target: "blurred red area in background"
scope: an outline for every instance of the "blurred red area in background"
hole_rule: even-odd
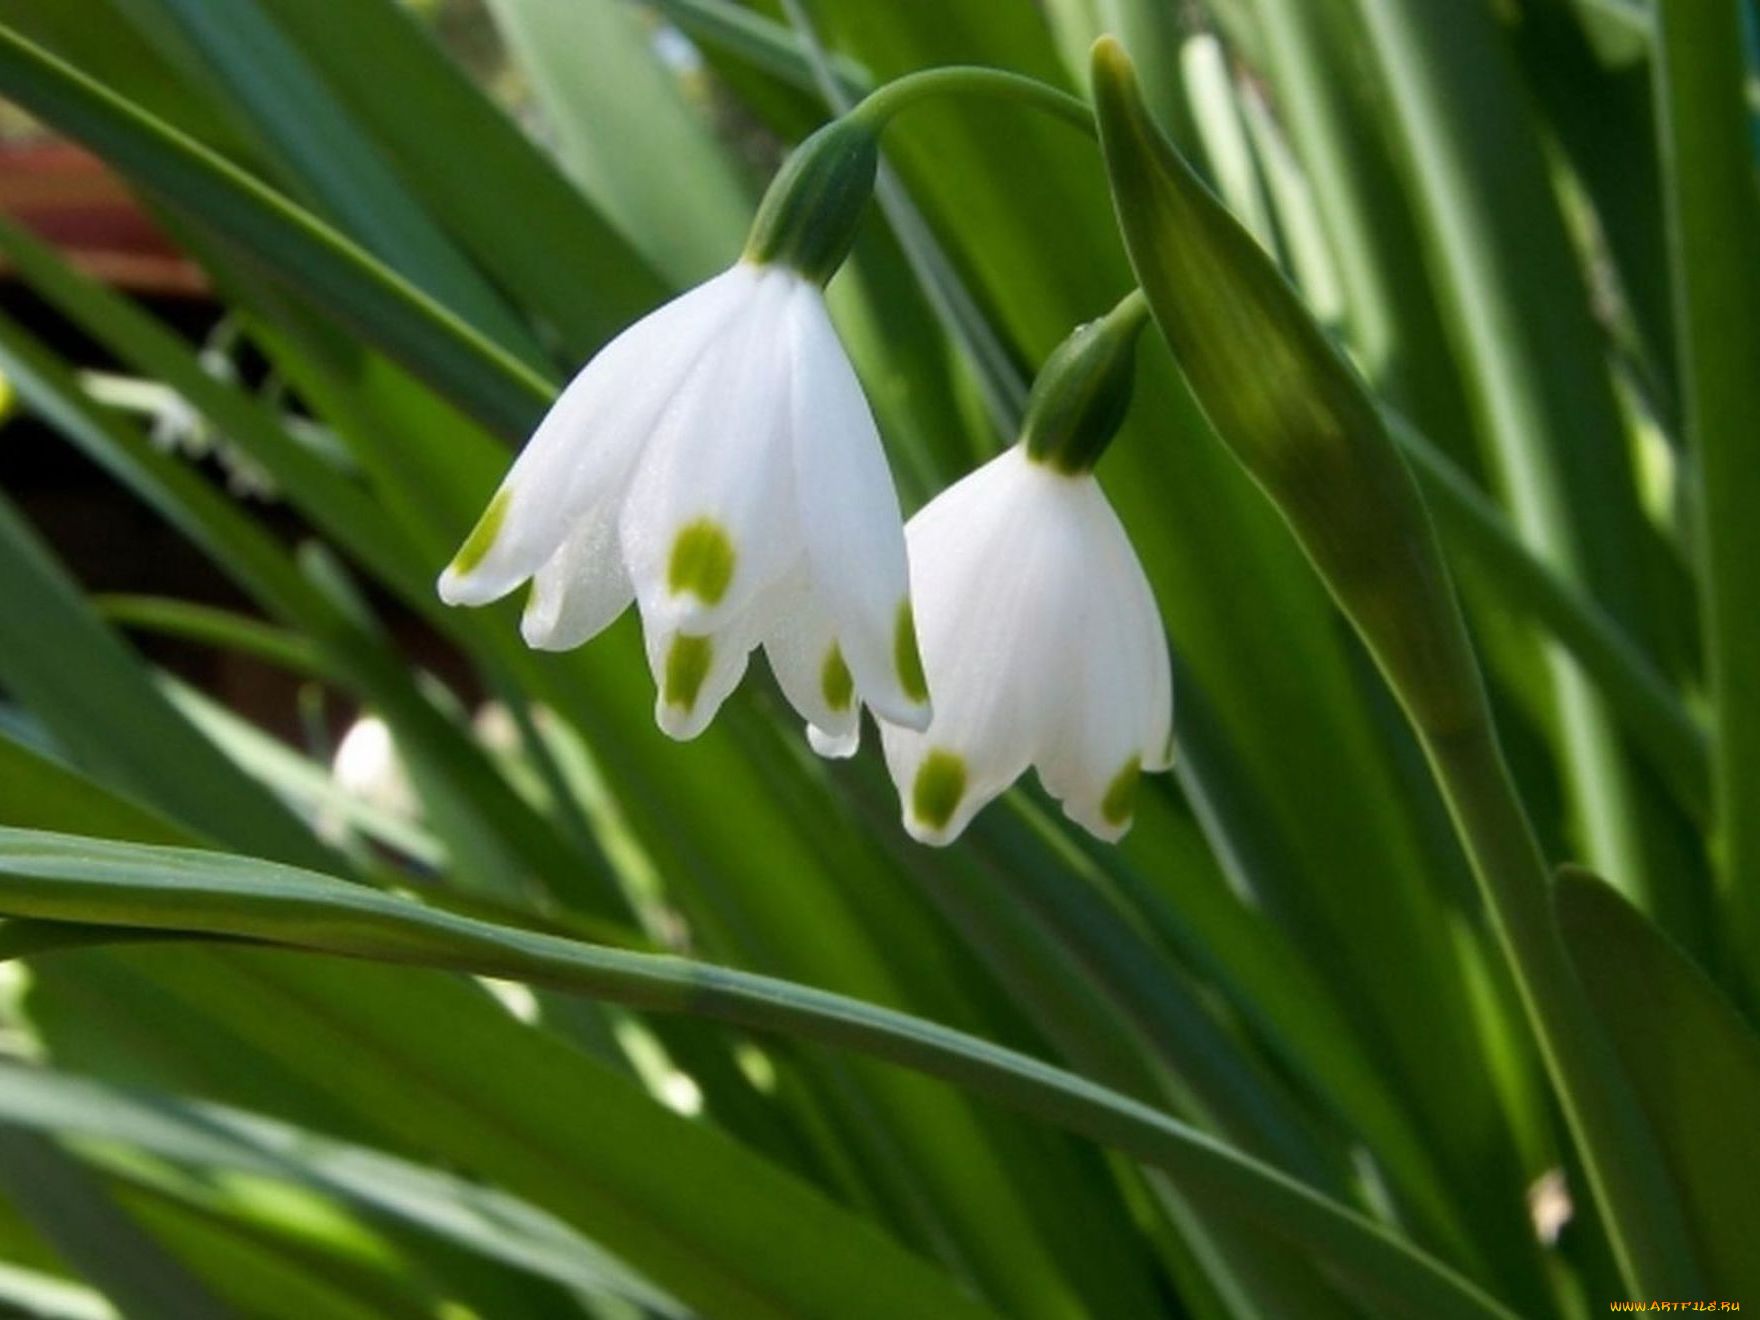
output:
[[[159,231],[127,188],[90,153],[60,142],[27,140],[0,144],[0,210],[55,244],[83,269],[114,286],[138,294],[157,297],[206,297],[209,285],[199,268],[181,255]]]

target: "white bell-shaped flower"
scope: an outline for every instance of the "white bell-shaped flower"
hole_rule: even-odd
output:
[[[641,611],[662,730],[679,739],[699,734],[738,682],[754,647],[764,645],[783,690],[812,727],[815,746],[830,755],[854,751],[862,702],[894,723],[921,728],[930,716],[909,603],[901,516],[873,417],[830,320],[821,287],[789,266],[745,261],[659,309],[610,342],[565,389],[511,469],[481,520],[439,582],[448,604],[485,604],[533,581],[521,628],[528,645],[557,650],[579,646],[607,626],[634,600]]]
[[[1070,471],[1034,457],[1020,443],[941,493],[906,528],[924,669],[936,698],[934,717],[925,731],[881,725],[887,765],[900,793],[905,828],[922,843],[945,844],[959,836],[974,814],[1031,766],[1071,818],[1105,841],[1118,840],[1130,826],[1140,772],[1166,769],[1172,762],[1172,694],[1169,654],[1159,612],[1139,561],[1116,514],[1090,471]]]

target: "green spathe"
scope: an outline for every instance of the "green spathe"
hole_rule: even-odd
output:
[[[1030,457],[1069,475],[1077,475],[1091,470],[1122,426],[1129,409],[1135,378],[1134,359],[1138,334],[1147,317],[1147,306],[1140,292],[1135,290],[1106,315],[1079,327],[1052,352],[1034,381],[1019,435]]]
[[[1259,244],[1210,193],[1147,114],[1130,60],[1116,42],[1103,38],[1094,46],[1092,83],[1103,151],[1126,248],[1154,318],[1217,434],[1269,495],[1389,672],[1419,727],[1444,734],[1484,720],[1483,693],[1435,539],[1415,486],[1366,390]]]
[[[813,133],[792,153],[764,196],[747,242],[744,259],[758,265],[783,265],[823,286],[838,269],[850,250],[874,187],[879,160],[876,130],[848,118],[835,120]]]

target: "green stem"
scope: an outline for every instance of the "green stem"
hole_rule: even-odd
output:
[[[1449,459],[1405,418],[1385,408],[1382,416],[1418,482],[1448,550],[1498,583],[1503,604],[1551,634],[1592,680],[1633,739],[1671,785],[1682,808],[1698,822],[1709,818],[1711,796],[1708,739],[1648,657],[1596,601],[1534,555],[1502,513]]]
[[[975,95],[1028,104],[1092,135],[1096,132],[1091,110],[1081,99],[1032,78],[1005,70],[976,66],[957,65],[930,69],[907,74],[873,91],[845,116],[878,132],[899,112],[918,101],[941,95]]]
[[[1698,1280],[1672,1187],[1654,1155],[1654,1142],[1571,964],[1551,913],[1549,868],[1510,776],[1487,710],[1454,732],[1419,728],[1421,739],[1472,864],[1592,1188],[1634,1295],[1696,1295]]]

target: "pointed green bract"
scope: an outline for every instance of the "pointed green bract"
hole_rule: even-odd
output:
[[[459,576],[467,575],[480,565],[493,546],[504,520],[511,493],[505,486],[495,494],[454,558],[451,567]]]
[[[901,686],[907,697],[916,702],[926,702],[929,698],[927,683],[920,654],[912,609],[908,600],[900,603],[895,627],[894,650],[894,663]]]
[[[1266,491],[1385,665],[1400,676],[1399,691],[1421,728],[1447,731],[1480,721],[1482,690],[1434,538],[1414,484],[1363,385],[1254,238],[1220,205],[1146,114],[1131,63],[1117,43],[1104,38],[1095,45],[1093,78],[1097,116],[1121,231],[1149,307],[1216,433]]]
[[[731,540],[721,525],[709,518],[699,518],[682,528],[675,539],[668,566],[668,587],[673,594],[693,593],[706,605],[714,605],[722,599],[732,578],[737,555]]]

